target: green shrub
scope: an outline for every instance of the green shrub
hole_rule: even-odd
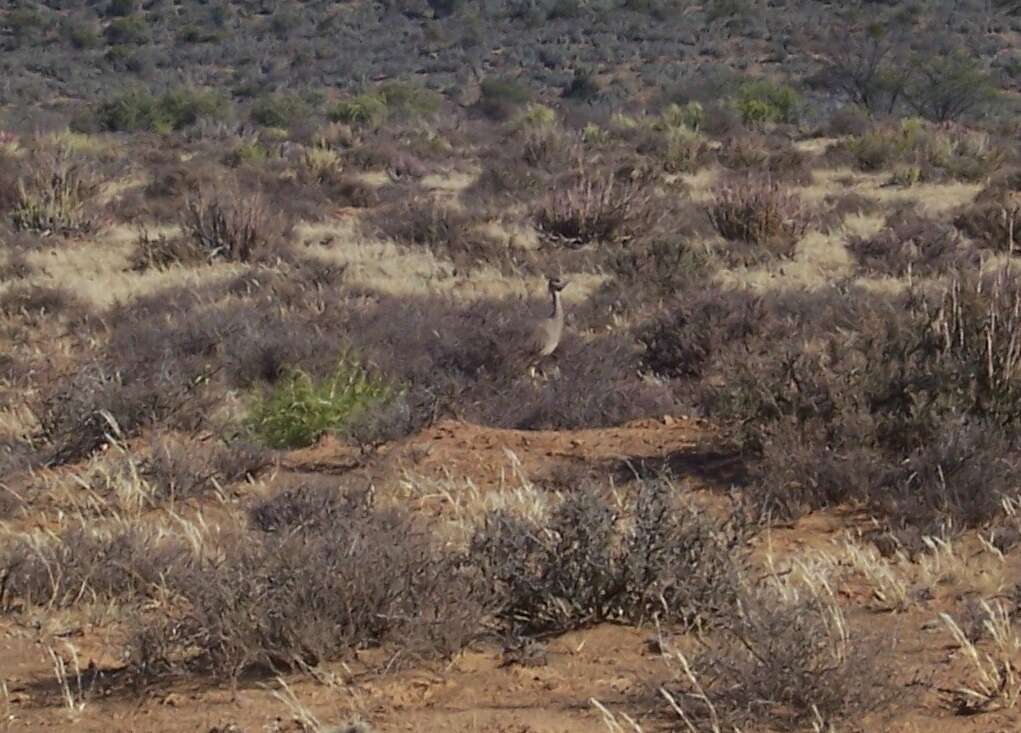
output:
[[[385,97],[379,94],[364,93],[345,101],[338,102],[330,111],[328,115],[331,121],[344,123],[367,128],[377,128],[384,122],[390,112]]]
[[[79,50],[95,49],[101,45],[102,38],[96,26],[84,19],[73,19],[69,18],[63,22],[61,30],[63,34],[74,49]]]
[[[223,159],[225,164],[231,167],[237,167],[245,163],[261,163],[265,161],[269,158],[269,150],[257,140],[244,140],[226,154]]]
[[[383,83],[378,88],[378,94],[384,101],[389,114],[406,118],[429,116],[436,114],[440,107],[441,98],[438,93],[413,83],[394,80]]]
[[[142,130],[163,133],[188,127],[203,118],[219,119],[225,116],[228,104],[224,98],[211,91],[182,87],[157,96],[144,91],[131,91],[100,104],[96,114],[99,128],[110,131],[137,131]]]
[[[481,94],[478,104],[480,110],[489,118],[499,120],[507,120],[519,109],[526,105],[530,99],[529,91],[521,84],[513,79],[503,78],[488,78],[482,81],[480,90]]]
[[[696,171],[702,164],[709,149],[708,141],[698,132],[686,127],[671,127],[665,131],[664,168],[669,173],[690,173]]]
[[[287,128],[295,121],[309,112],[303,100],[293,95],[267,94],[256,99],[250,112],[251,119],[256,124],[265,127]]]
[[[586,101],[590,100],[598,96],[602,88],[592,69],[582,68],[576,68],[572,80],[562,92],[564,98]]]
[[[745,124],[752,126],[781,123],[797,123],[799,115],[800,100],[797,94],[791,87],[764,79],[746,82],[739,88],[737,98],[737,108]]]
[[[141,45],[149,42],[149,28],[144,18],[137,14],[112,20],[103,33],[109,45]]]
[[[692,101],[683,106],[675,103],[669,104],[661,113],[659,123],[666,128],[686,128],[693,131],[699,131],[704,123],[705,115],[702,105],[696,101]]]
[[[985,133],[960,129],[945,131],[934,128],[917,119],[908,119],[895,126],[879,126],[849,140],[845,145],[862,171],[873,172],[894,168],[898,170],[917,169],[916,181],[929,181],[944,178],[971,181],[982,180],[997,170],[1003,162],[1003,152],[992,144]]]
[[[372,410],[383,406],[394,397],[394,389],[385,380],[368,372],[346,355],[329,378],[319,380],[297,369],[281,380],[268,394],[255,402],[249,421],[250,428],[269,445],[276,448],[291,448],[311,445],[325,433],[345,433],[354,428],[358,420],[366,418]]]
[[[293,31],[300,27],[302,20],[302,16],[299,10],[292,5],[286,4],[282,7],[278,7],[269,21],[269,27],[272,33],[281,38],[285,38],[290,35]]]

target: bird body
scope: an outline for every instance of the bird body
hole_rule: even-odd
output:
[[[557,350],[563,334],[565,317],[561,296],[561,292],[568,284],[558,278],[550,278],[548,282],[548,290],[550,294],[552,309],[550,315],[537,323],[535,327],[530,346],[531,358],[530,370],[533,374],[535,367],[539,361],[551,356]]]

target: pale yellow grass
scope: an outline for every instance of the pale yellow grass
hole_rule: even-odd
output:
[[[809,203],[820,203],[828,195],[847,193],[856,193],[875,200],[887,208],[907,203],[917,202],[919,209],[933,215],[943,215],[960,206],[971,202],[982,188],[982,184],[958,182],[936,183],[924,183],[909,187],[904,187],[888,185],[889,173],[865,174],[846,167],[815,171],[813,183],[799,190],[799,194]]]
[[[364,171],[353,175],[354,179],[370,187],[379,188],[388,184],[391,182],[389,175],[384,171]]]
[[[128,226],[120,225],[103,231],[93,241],[69,242],[54,237],[52,246],[29,254],[26,258],[35,271],[30,282],[34,284],[66,289],[99,309],[162,289],[173,286],[193,287],[231,276],[246,270],[246,266],[223,262],[195,268],[178,267],[140,272],[130,270],[130,259],[138,233]]]
[[[843,228],[829,234],[811,230],[798,242],[794,259],[777,264],[773,263],[764,267],[721,269],[714,280],[723,287],[742,287],[761,292],[770,290],[791,288],[810,289],[820,288],[848,275],[853,271],[853,263],[844,245],[845,233]]]
[[[692,174],[679,175],[676,179],[686,184],[688,188],[688,198],[696,203],[704,203],[710,200],[713,187],[718,183],[721,171],[715,168],[704,168]]]
[[[546,284],[541,276],[506,275],[492,267],[477,268],[469,273],[436,256],[427,249],[402,247],[389,241],[366,237],[358,231],[356,222],[350,220],[323,224],[307,224],[299,227],[298,241],[334,239],[332,246],[309,251],[310,256],[333,263],[347,265],[347,282],[397,296],[444,293],[468,300],[483,298],[523,297],[545,293]],[[604,275],[589,273],[565,274],[572,283],[563,295],[566,303],[583,301],[606,280]]]
[[[40,141],[44,146],[60,148],[75,154],[93,157],[104,157],[114,152],[114,143],[108,137],[101,135],[94,135],[75,132],[69,129],[58,131],[50,133],[42,137]]]
[[[866,239],[876,236],[885,228],[885,216],[880,214],[851,213],[842,220],[839,230],[845,240],[852,237]]]
[[[821,137],[813,138],[795,141],[793,145],[799,151],[812,154],[822,154],[831,146],[839,142],[842,138]]]
[[[478,171],[446,171],[439,173],[426,175],[421,181],[421,186],[430,191],[453,193],[458,193],[469,187],[475,181]]]

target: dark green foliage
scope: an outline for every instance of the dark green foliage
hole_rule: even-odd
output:
[[[254,102],[250,111],[251,120],[260,126],[286,128],[308,116],[309,110],[304,100],[294,95],[277,94],[259,96]]]
[[[491,77],[483,80],[481,84],[481,96],[477,107],[488,117],[495,120],[507,120],[524,107],[531,97],[529,90],[520,82],[511,78]]]
[[[138,0],[109,0],[104,11],[105,16],[111,18],[118,18],[132,16],[137,10]]]
[[[104,37],[109,45],[139,45],[147,43],[150,39],[150,29],[144,17],[139,14],[113,19],[106,27],[104,31]]]
[[[592,70],[585,68],[575,69],[573,78],[570,84],[564,90],[562,95],[566,98],[584,101],[589,101],[596,97],[601,91],[601,87]]]
[[[966,51],[956,51],[949,54],[942,54],[915,62],[913,75],[906,93],[910,104],[922,116],[938,122],[954,120],[979,112],[997,98],[999,91],[992,76],[980,61]]]
[[[147,131],[163,133],[182,129],[195,123],[200,119],[221,119],[227,112],[228,102],[214,92],[200,89],[181,87],[157,96],[144,91],[132,91],[113,98],[99,105],[96,116],[101,129],[112,131]]]

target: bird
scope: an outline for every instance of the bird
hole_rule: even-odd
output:
[[[561,294],[569,282],[552,275],[548,280],[548,291],[550,295],[552,309],[549,316],[540,320],[534,327],[528,349],[530,375],[534,378],[536,369],[540,362],[551,356],[559,346],[563,333],[565,317]]]

